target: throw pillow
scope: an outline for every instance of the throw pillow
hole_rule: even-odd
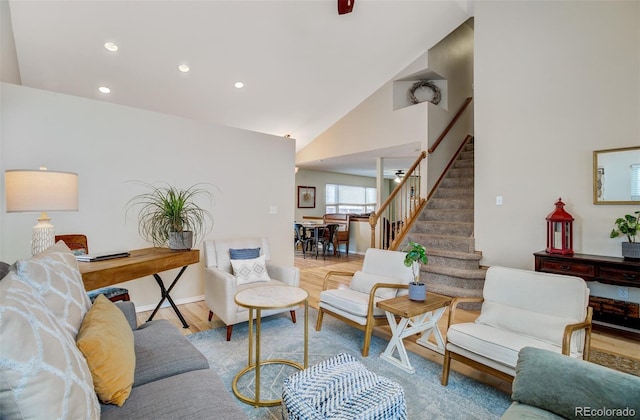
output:
[[[403,279],[399,277],[388,277],[366,273],[362,271],[358,271],[353,276],[350,285],[351,289],[359,292],[369,294],[371,290],[376,283],[384,283],[403,284]],[[398,289],[392,288],[378,288],[376,291],[375,296],[382,299],[388,299],[396,297]]]
[[[30,259],[17,261],[17,273],[21,279],[35,288],[44,299],[48,307],[71,335],[75,339],[83,319],[91,305],[83,284],[82,277],[79,271],[76,259],[64,242],[60,241],[58,243]]]
[[[270,280],[266,267],[265,256],[261,256],[253,259],[231,260],[234,276],[236,276],[237,285],[255,282],[265,281],[265,282]]]
[[[91,375],[85,359],[76,346],[74,339],[66,332],[56,316],[48,309],[44,300],[34,288],[20,279],[15,272],[10,272],[0,283],[0,369],[0,417],[10,419],[19,418],[100,419],[100,407],[94,389]]]
[[[99,295],[83,320],[77,339],[77,346],[86,358],[93,380],[94,387],[99,399],[104,403],[122,406],[130,394],[134,382],[135,364],[134,337],[131,328],[122,311],[112,302],[103,295]]]
[[[260,257],[260,248],[254,248],[234,249],[230,248],[229,251],[231,260],[235,260],[252,259]]]

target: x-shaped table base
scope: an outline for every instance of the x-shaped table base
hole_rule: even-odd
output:
[[[189,326],[180,312],[177,307],[170,295],[171,291],[178,281],[188,266],[183,266],[180,271],[171,284],[168,289],[166,289],[163,282],[161,277],[157,274],[152,274],[161,290],[161,294],[162,296],[160,301],[152,313],[147,322],[151,321],[164,302],[165,299],[168,300],[173,309],[180,320],[184,328],[188,328]]]

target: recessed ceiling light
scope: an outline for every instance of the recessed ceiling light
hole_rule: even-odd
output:
[[[111,89],[105,86],[101,86],[97,89],[102,93],[107,94],[111,92]]]
[[[182,64],[178,66],[178,70],[181,72],[185,73],[190,71],[190,67],[189,66],[185,64]]]
[[[106,49],[111,52],[115,52],[118,51],[119,47],[114,43],[112,42],[108,42],[104,44],[105,49]]]
[[[239,89],[244,87],[244,83],[239,81],[234,84],[235,87]]]

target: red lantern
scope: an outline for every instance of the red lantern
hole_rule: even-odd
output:
[[[573,255],[573,230],[572,226],[574,219],[571,215],[564,210],[564,204],[560,197],[555,204],[555,210],[546,217],[547,223],[547,243],[546,252],[553,254]]]

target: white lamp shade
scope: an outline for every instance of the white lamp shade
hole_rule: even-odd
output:
[[[73,211],[78,210],[78,175],[74,173],[42,170],[7,170],[5,174],[6,212],[35,212],[58,211]]]

